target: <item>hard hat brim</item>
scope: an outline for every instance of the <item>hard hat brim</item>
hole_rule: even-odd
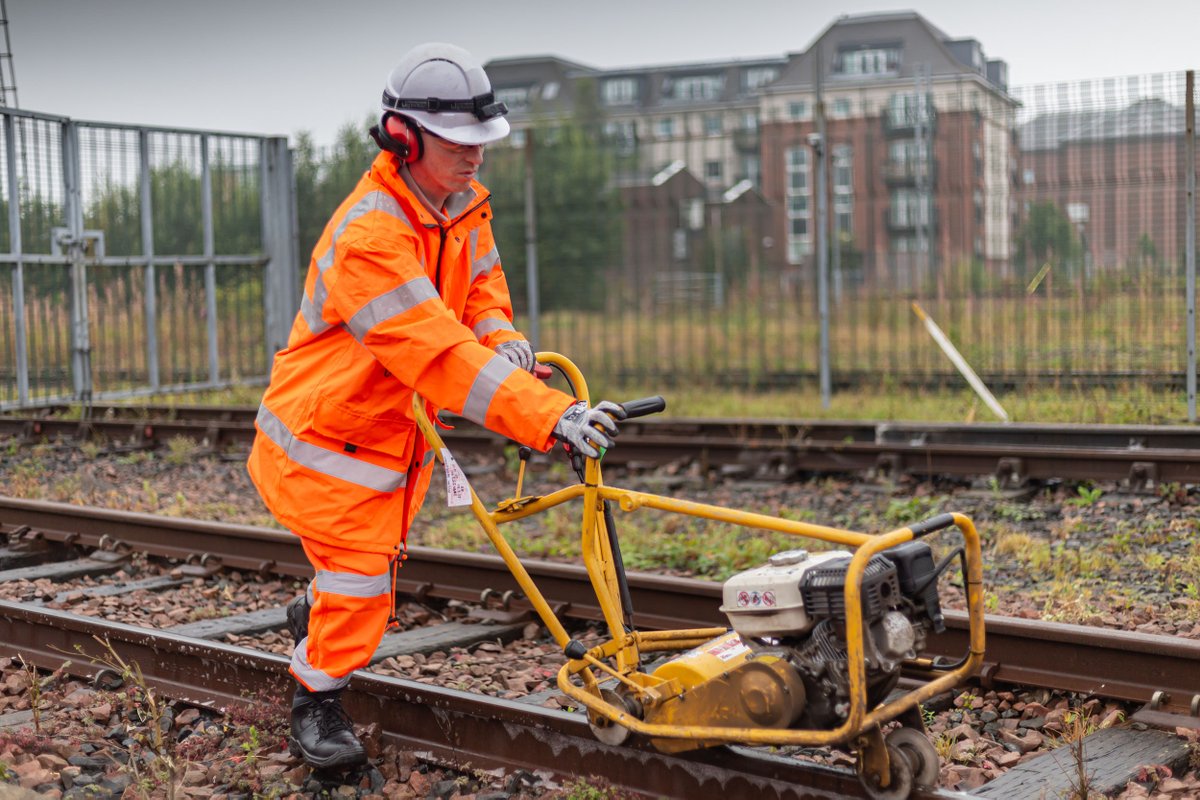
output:
[[[436,114],[421,112],[409,112],[410,116],[421,126],[434,134],[451,142],[466,145],[475,145],[488,144],[501,140],[510,133],[510,124],[502,116],[484,121],[479,121],[469,114],[445,113]]]

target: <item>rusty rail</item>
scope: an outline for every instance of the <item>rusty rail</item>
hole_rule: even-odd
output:
[[[1154,705],[1162,711],[1187,715],[1200,692],[1200,641],[1171,637],[1003,617],[987,617],[987,651],[982,677],[986,683],[1034,686],[1093,693],[1106,697]],[[153,555],[197,563],[306,578],[311,570],[295,537],[277,530],[0,497],[0,533],[90,547],[127,547]],[[500,595],[519,588],[500,558],[490,555],[414,547],[397,584],[399,591],[412,597],[477,601],[486,588]],[[719,612],[721,585],[715,582],[631,572],[628,577],[637,627],[649,629],[689,628],[728,624]],[[603,618],[582,566],[530,560],[524,564],[547,598],[560,614],[589,621]],[[929,655],[956,658],[966,651],[967,624],[963,612],[946,611],[947,631],[928,640]],[[511,604],[517,609],[527,607],[518,596]]]
[[[560,776],[599,777],[617,787],[649,795],[671,797],[753,797],[765,800],[821,800],[865,796],[854,772],[768,755],[743,748],[716,748],[683,755],[663,755],[641,742],[613,748],[596,740],[588,726],[586,716],[389,677],[356,672],[342,698],[347,710],[363,725],[377,724],[385,742],[461,768],[519,768],[547,771]],[[139,664],[149,685],[165,695],[203,706],[223,707],[252,698],[283,697],[290,685],[286,657],[62,612],[0,601],[0,640],[5,650],[20,651],[29,662],[53,670],[69,659],[71,673],[90,677],[102,668],[79,655],[100,656],[100,641],[107,641],[125,660]],[[924,800],[961,796],[953,793],[917,792],[912,797]]]

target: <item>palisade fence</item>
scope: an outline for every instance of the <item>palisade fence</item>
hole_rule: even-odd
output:
[[[828,340],[832,387],[961,386],[964,382],[926,332],[913,307],[924,308],[994,391],[1031,385],[1181,388],[1188,370],[1186,97],[1183,73],[1023,87],[988,97],[969,79],[918,78],[913,86],[824,87],[826,194],[822,210],[813,104],[800,116],[764,100],[754,121],[727,132],[740,164],[712,181],[685,166],[706,163],[720,137],[682,110],[676,116],[684,141],[664,142],[656,124],[617,139],[598,135],[604,120],[542,123],[489,149],[482,179],[493,192],[496,234],[521,329],[537,336],[537,347],[569,354],[594,382],[652,388],[681,383],[751,387],[816,385],[820,369],[818,245],[822,215],[828,224]],[[0,408],[61,401],[112,398],[264,380],[298,308],[299,282],[321,227],[373,157],[369,140],[350,131],[333,149],[289,152],[284,138],[79,121],[3,108],[0,122]],[[538,268],[536,301],[527,284],[531,262]],[[681,143],[687,159],[664,156]]]
[[[890,94],[915,88],[825,88],[829,250],[829,347],[833,386],[965,386],[964,381],[930,336],[912,307],[916,303],[940,326],[983,379],[999,391],[1036,384],[1123,389],[1137,384],[1183,390],[1188,360],[1185,74],[1179,73],[1024,87],[984,102],[974,80],[932,81],[914,87],[928,100],[899,108]],[[752,387],[815,385],[819,372],[817,155],[808,141],[817,123],[763,113],[755,125],[735,132],[734,142],[759,157],[754,186],[728,174],[719,186],[681,167],[647,161],[660,146],[653,126],[644,137],[581,145],[580,130],[538,128],[509,145],[490,148],[483,178],[494,194],[498,242],[518,311],[518,328],[538,330],[538,346],[575,357],[589,375],[646,386],[684,382]],[[539,315],[535,326],[529,316],[524,186],[534,185]],[[704,164],[705,132],[680,113],[675,129],[694,130],[690,160]]]
[[[266,379],[272,354],[284,344],[299,300],[293,184],[286,138],[87,122],[2,107],[0,122],[0,409],[73,400],[113,399],[169,390],[209,388]]]

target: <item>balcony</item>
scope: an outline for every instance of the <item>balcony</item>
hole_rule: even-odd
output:
[[[759,128],[738,128],[733,131],[733,143],[736,150],[743,153],[756,154],[759,152],[761,139]]]
[[[886,225],[889,232],[894,235],[906,235],[913,234],[919,230],[925,231],[928,235],[932,235],[937,227],[937,216],[935,211],[924,215],[916,213],[917,209],[894,206],[889,207],[886,216]]]
[[[933,186],[936,172],[935,166],[924,161],[910,160],[890,160],[885,163],[883,169],[883,176],[887,185],[916,185],[919,179],[924,179],[927,186]]]
[[[936,112],[931,106],[920,110],[913,107],[906,107],[900,108],[890,107],[885,109],[882,115],[885,136],[913,136],[919,122],[931,136],[936,131],[937,117]]]

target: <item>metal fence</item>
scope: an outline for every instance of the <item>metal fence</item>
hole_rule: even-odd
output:
[[[266,378],[273,353],[283,346],[298,301],[293,186],[286,139],[204,131],[128,126],[78,120],[0,108],[0,204],[7,224],[0,224],[0,408],[68,400],[110,399],[160,391],[214,387]]]
[[[824,88],[820,110],[804,103],[761,103],[754,122],[731,132],[733,145],[748,156],[744,172],[705,168],[720,153],[718,139],[676,112],[676,140],[666,142],[655,119],[608,140],[583,142],[569,127],[532,127],[508,146],[490,149],[484,179],[493,191],[499,244],[523,326],[539,331],[539,347],[571,354],[591,374],[618,381],[729,383],[751,387],[816,382],[820,371],[819,245],[828,241],[828,343],[833,386],[894,384],[961,385],[962,379],[925,330],[914,303],[937,322],[983,379],[1000,388],[1031,384],[1183,386],[1188,364],[1187,245],[1187,163],[1185,75],[1178,73],[1023,87],[985,98],[974,80],[919,77],[912,86]],[[533,325],[524,273],[530,255],[537,258],[539,314]],[[526,219],[524,186],[533,185],[535,219]]]

